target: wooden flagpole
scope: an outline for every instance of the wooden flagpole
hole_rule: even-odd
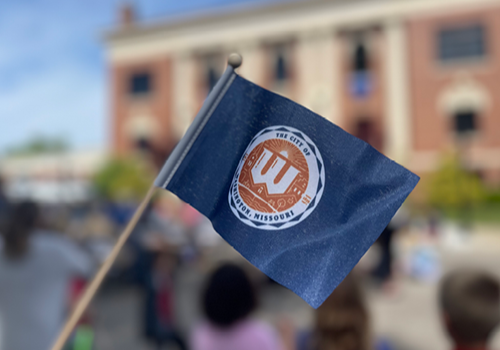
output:
[[[128,238],[132,232],[154,194],[158,188],[156,186],[152,185],[145,197],[124,230],[121,234],[112,250],[86,290],[79,300],[70,317],[65,324],[52,349],[53,350],[62,350],[62,349],[72,332],[77,323],[80,319],[87,308],[105,277],[109,271]]]
[[[110,269],[152,197],[158,188],[166,188],[170,180],[177,168],[203,128],[211,114],[210,109],[218,103],[217,98],[224,88],[229,86],[232,76],[234,79],[234,69],[238,68],[242,63],[242,58],[239,54],[233,53],[228,57],[228,68],[210,94],[193,122],[186,133],[167,160],[154,183],[143,200],[117,241],[111,252],[78,302],[70,317],[65,324],[63,329],[51,350],[61,350],[71,334],[74,328],[88,306]]]

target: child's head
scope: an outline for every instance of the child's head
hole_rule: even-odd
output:
[[[460,270],[448,274],[442,279],[440,289],[439,298],[442,316],[447,330],[450,336],[457,346],[485,346],[490,336],[500,321],[500,286],[496,278],[482,271],[464,270]]]
[[[351,272],[344,280],[333,292],[330,296],[316,311],[315,343],[312,348],[323,350],[331,349],[344,350],[366,350],[369,346],[369,317],[363,293],[360,285],[355,275]]]
[[[236,265],[227,263],[219,267],[210,277],[202,298],[204,312],[210,322],[220,327],[229,327],[241,320],[246,318],[256,307],[256,296],[252,285],[247,275],[243,269]]]

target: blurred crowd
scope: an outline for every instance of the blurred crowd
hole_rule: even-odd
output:
[[[189,206],[156,197],[146,210],[107,281],[139,286],[143,292],[142,333],[154,349],[233,350],[383,350],[398,349],[390,340],[375,335],[365,293],[367,288],[378,288],[390,291],[393,272],[393,236],[407,224],[408,215],[401,210],[382,234],[372,250],[314,313],[314,319],[309,329],[300,328],[287,318],[270,325],[255,316],[259,306],[259,289],[263,283],[273,283],[251,278],[247,265],[234,262],[219,263],[207,268],[210,272],[199,294],[201,317],[187,333],[179,331],[174,310],[176,301],[175,285],[179,266],[187,264],[206,264],[210,250],[222,242],[209,223]],[[128,221],[136,207],[134,203],[107,203],[97,202],[73,208],[44,207],[29,201],[11,203],[0,188],[0,282],[1,350],[49,350],[69,312],[88,282],[107,255],[120,231]],[[496,278],[481,270],[457,270],[445,275],[435,298],[439,301],[441,321],[456,349],[487,349],[489,340],[500,320],[500,284]],[[95,345],[91,315],[87,314],[80,321],[67,345],[67,349],[82,350],[99,350]],[[428,260],[417,255],[415,269],[425,272]],[[429,223],[429,236],[435,235],[435,219]],[[368,262],[374,254],[378,256],[376,264]]]
[[[0,349],[50,349],[64,321],[98,267],[102,264],[113,246],[118,235],[132,217],[136,203],[124,201],[117,203],[100,200],[76,205],[41,205],[31,201],[10,201],[5,194],[0,180],[0,339]],[[171,200],[154,199],[148,206],[106,280],[119,284],[140,286],[144,291],[144,336],[160,348],[167,342],[175,342],[182,350],[186,348],[185,342],[173,327],[173,275],[176,268],[181,262],[187,263],[194,260],[221,240],[211,227],[210,223],[190,207]],[[80,321],[67,349],[93,349],[92,317],[87,313]]]

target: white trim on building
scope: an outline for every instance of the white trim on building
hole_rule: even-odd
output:
[[[383,23],[393,19],[403,19],[424,16],[428,17],[443,14],[449,15],[455,12],[469,11],[475,8],[481,8],[500,4],[500,0],[405,0],[353,1],[311,0],[309,1],[297,1],[261,7],[244,12],[240,11],[228,12],[222,15],[203,16],[168,20],[160,24],[138,25],[120,29],[107,35],[108,51],[109,60],[114,63],[135,61],[173,53],[222,47],[228,49],[235,49],[247,42],[258,40],[270,40],[278,38],[299,36],[309,32],[313,33],[342,27],[347,28],[364,26],[376,23]]]

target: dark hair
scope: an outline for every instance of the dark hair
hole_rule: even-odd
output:
[[[22,257],[26,253],[27,249],[28,238],[37,224],[39,211],[37,205],[33,202],[29,201],[25,201],[20,203],[13,205],[9,212],[9,216],[7,220],[5,231],[3,232],[4,240],[4,247],[5,253],[8,258],[15,259]]]
[[[451,337],[457,342],[464,344],[481,342],[486,343],[494,330],[498,325],[500,321],[500,285],[497,279],[491,275],[482,271],[466,270],[458,270],[446,275],[442,280],[439,295],[441,309],[445,317],[446,325]]]
[[[203,295],[203,307],[206,317],[214,324],[221,327],[228,327],[232,325],[236,322],[248,316],[256,307],[256,298],[254,290],[249,279],[243,269],[233,264],[224,264],[217,269],[210,277]]]

